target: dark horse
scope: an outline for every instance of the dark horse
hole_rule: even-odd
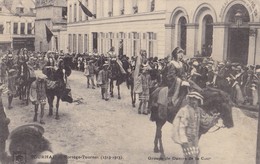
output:
[[[32,69],[31,71],[26,62],[23,62],[19,64],[18,69],[18,88],[19,98],[26,101],[26,105],[30,104],[29,103],[29,93],[30,87],[33,81],[37,79],[36,78],[35,76],[32,76],[33,71]]]
[[[59,113],[58,115],[59,105],[60,99],[67,95],[69,91],[67,90],[66,85],[67,81],[67,77],[70,76],[71,72],[71,68],[66,66],[63,59],[61,59],[58,64],[58,69],[56,70],[52,67],[48,67],[48,66],[44,68],[44,74],[48,75],[47,76],[47,87],[46,91],[49,107],[49,116],[52,116],[53,114],[53,105],[54,97],[56,96],[57,99],[56,104],[56,114],[55,119],[59,119]],[[68,102],[72,103],[72,100],[68,100]],[[66,70],[65,71],[65,72],[62,71]]]
[[[161,104],[157,103],[159,92],[162,88],[158,88],[152,93],[151,97],[151,101],[153,102],[150,107],[151,107],[151,121],[155,121],[156,123],[156,131],[154,143],[154,152],[160,152],[161,154],[161,159],[164,159],[165,157],[162,141],[162,128],[166,122],[167,121],[171,123],[172,123],[174,118],[181,107],[182,106],[186,103],[185,101],[178,103],[177,104],[174,108],[172,104]],[[200,90],[200,92],[204,97],[204,103],[201,107],[207,114],[211,115],[214,113],[220,113],[219,118],[223,119],[223,124],[228,128],[229,128],[233,127],[232,108],[233,103],[232,102],[228,94],[218,89],[210,88],[205,88]],[[204,126],[200,126],[199,135],[200,136],[205,133],[212,127],[216,124],[216,122],[212,122],[208,124],[210,125]],[[188,91],[186,87],[181,87],[180,89],[180,93],[187,92]],[[160,150],[158,147],[158,141],[159,142]]]
[[[123,74],[118,63],[116,62],[118,61],[112,60],[111,59],[110,66],[110,71],[111,75],[110,76],[110,96],[113,97],[114,97],[113,91],[114,85],[114,81],[116,81],[116,85],[118,90],[118,99],[121,99],[120,92],[120,85],[124,82],[125,78],[125,74]]]
[[[130,90],[131,97],[132,103],[132,107],[135,107],[136,99],[136,94],[134,92],[134,69],[131,69],[131,72],[127,74],[126,81],[128,90],[129,88]]]

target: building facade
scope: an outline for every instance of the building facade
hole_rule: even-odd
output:
[[[35,5],[33,0],[0,0],[0,50],[1,52],[5,52],[10,49],[17,50],[25,47],[30,50],[34,50],[34,31],[35,9],[34,11]]]
[[[35,50],[37,51],[46,52],[49,50],[54,51],[58,51],[63,50],[63,48],[67,46],[67,37],[66,33],[67,17],[67,6],[66,8],[67,3],[66,0],[36,0],[36,5],[35,9],[36,9],[35,30]],[[53,35],[50,42],[47,42],[46,30],[46,26],[52,31]]]
[[[185,45],[186,52],[188,56],[192,56],[198,52],[205,52],[212,56],[215,59],[220,61],[227,60],[233,62],[237,62],[245,64],[260,64],[260,47],[258,46],[260,43],[260,32],[259,34],[260,26],[260,12],[259,8],[260,2],[259,0],[220,0],[216,1],[210,0],[198,0],[194,1],[182,0],[167,0],[166,11],[166,20],[165,24],[166,36],[171,36],[166,38],[166,52],[170,52],[175,45]]]
[[[146,50],[149,56],[156,56],[161,57],[165,56],[165,30],[164,26],[165,22],[165,12],[166,0],[89,0],[83,0],[82,4],[88,8],[92,13],[96,15],[96,18],[87,16],[82,10],[78,0],[68,0],[67,4],[68,14],[68,22],[67,26],[68,44],[67,51],[76,53],[91,52],[95,49],[100,53],[107,53],[111,47],[115,47],[117,53],[125,54],[128,56],[134,56],[138,54],[141,49]]]
[[[146,50],[149,56],[156,56],[160,58],[169,55],[176,46],[180,46],[185,50],[188,57],[192,57],[198,54],[205,56],[211,56],[216,60],[221,61],[225,60],[247,64],[260,64],[260,36],[259,32],[260,24],[260,0],[220,0],[216,1],[210,0],[115,0],[83,0],[82,3],[94,14],[96,14],[96,18],[86,16],[82,10],[77,0],[67,0],[68,15],[67,34],[67,46],[65,51],[78,53],[87,52],[92,52],[95,48],[100,53],[107,53],[112,46],[119,52],[130,56],[137,55],[141,49]]]

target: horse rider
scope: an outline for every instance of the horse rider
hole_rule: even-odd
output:
[[[184,50],[179,47],[176,47],[172,52],[171,56],[172,58],[172,59],[167,66],[167,77],[168,93],[168,97],[171,101],[174,106],[176,106],[179,101],[180,103],[183,99],[185,95],[184,94],[186,93],[180,93],[180,95],[179,96],[180,87],[186,85],[184,86],[189,86],[185,78],[185,74],[183,65],[182,61],[184,53]],[[178,99],[179,98],[181,99]]]
[[[19,53],[18,58],[18,77],[20,81],[21,84],[23,79],[24,80],[25,77],[26,79],[27,73],[27,62],[29,61],[29,57],[28,50],[25,48],[21,49],[21,51],[23,52]]]

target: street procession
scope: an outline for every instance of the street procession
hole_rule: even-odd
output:
[[[259,116],[260,94],[260,50],[258,46],[260,26],[259,0],[222,0],[215,2],[208,0],[190,2],[178,0],[124,0],[120,1],[106,0],[0,0],[0,164],[61,164],[94,163],[130,163],[217,164],[221,163],[254,164],[260,163],[260,123]]]

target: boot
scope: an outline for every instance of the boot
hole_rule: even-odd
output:
[[[12,105],[11,107],[13,96],[8,96],[8,109],[12,109]]]
[[[33,120],[35,123],[37,121],[38,111],[38,105],[36,103],[35,108],[35,114]]]
[[[40,120],[40,124],[45,124],[44,120],[43,122],[44,110],[44,106],[45,105],[41,104],[41,111]]]
[[[37,114],[35,114],[33,120],[35,122],[37,122]]]

